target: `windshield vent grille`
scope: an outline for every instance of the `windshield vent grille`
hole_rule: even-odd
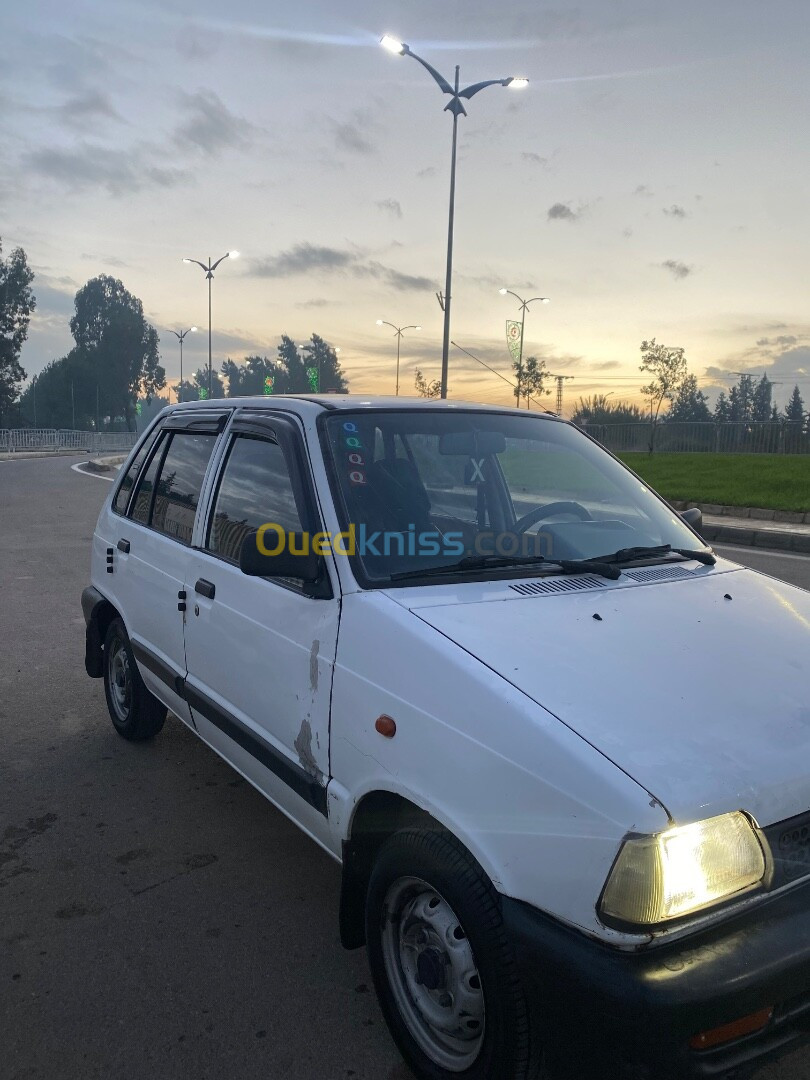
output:
[[[604,580],[595,576],[579,576],[573,577],[532,582],[528,583],[513,584],[508,587],[523,596],[549,594],[558,594],[604,587]]]
[[[692,572],[680,566],[667,566],[645,569],[624,570],[625,576],[637,582],[646,583],[656,581],[663,581],[690,578],[694,577]]]

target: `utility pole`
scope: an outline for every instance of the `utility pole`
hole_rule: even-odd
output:
[[[558,416],[562,416],[564,382],[574,378],[573,376],[563,375],[556,375],[552,374],[551,377],[555,379],[556,383],[556,406],[555,411]]]

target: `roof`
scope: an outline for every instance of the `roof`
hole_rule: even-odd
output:
[[[276,409],[285,406],[300,414],[324,411],[369,409],[376,410],[434,409],[440,411],[468,410],[525,415],[527,411],[509,407],[451,399],[430,399],[422,397],[376,396],[357,394],[307,394],[303,395],[268,395],[245,397],[207,399],[202,401],[177,403],[168,407],[168,411],[191,408],[218,409],[240,407]],[[535,412],[534,415],[557,419],[555,414],[547,412]]]

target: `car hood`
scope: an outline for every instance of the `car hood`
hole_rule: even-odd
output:
[[[390,591],[390,595],[568,725],[660,801],[675,821],[688,821],[733,809],[745,809],[764,826],[810,809],[810,593],[722,560],[713,568],[682,564],[626,571],[617,583],[595,578],[538,579]],[[548,588],[554,582],[577,591],[520,595],[533,588]]]

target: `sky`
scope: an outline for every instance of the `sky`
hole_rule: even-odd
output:
[[[185,372],[207,363],[207,290],[201,270],[180,260],[241,252],[218,269],[213,285],[214,363],[258,352],[272,355],[282,332],[302,341],[315,331],[337,347],[353,392],[393,393],[397,347],[392,332],[375,321],[422,325],[403,337],[401,392],[411,391],[417,365],[430,380],[440,375],[442,316],[435,294],[444,288],[452,121],[439,88],[418,63],[380,48],[380,35],[393,33],[450,79],[459,63],[462,84],[517,74],[531,79],[526,90],[490,87],[471,100],[459,124],[452,340],[509,377],[504,320],[517,317],[516,302],[498,289],[551,298],[527,315],[524,353],[545,359],[549,370],[566,376],[566,413],[578,397],[599,392],[640,404],[639,345],[645,338],[685,348],[689,367],[712,399],[742,371],[768,372],[781,405],[797,382],[810,405],[810,337],[807,179],[810,174],[810,7],[805,0],[681,0],[586,0],[576,3],[353,0],[142,2],[138,0],[33,0],[0,10],[0,229],[5,253],[21,244],[34,271],[38,306],[21,359],[30,376],[69,350],[73,294],[100,272],[122,278],[159,331],[168,381],[179,376],[179,349],[170,329],[201,328],[185,342]],[[511,387],[454,346],[450,358],[449,396],[508,404]]]

